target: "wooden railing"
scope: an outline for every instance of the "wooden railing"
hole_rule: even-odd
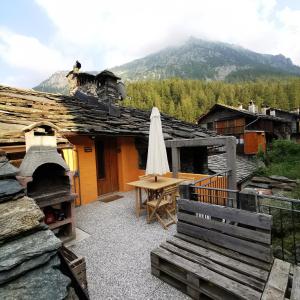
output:
[[[236,193],[237,191],[228,190],[228,181],[229,171],[225,171],[218,173],[196,181],[190,187],[191,191],[190,192],[192,200],[214,204],[226,206],[233,206],[229,203],[231,203],[234,198],[233,196],[231,200],[231,192]]]

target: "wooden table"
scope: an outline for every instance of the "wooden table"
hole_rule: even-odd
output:
[[[136,181],[128,183],[127,184],[135,187],[136,193],[136,213],[137,217],[139,217],[141,212],[147,208],[143,207],[142,198],[141,193],[142,195],[142,189],[153,191],[158,191],[162,190],[166,187],[173,185],[177,185],[182,182],[186,180],[185,179],[181,179],[165,177],[159,177],[157,178],[157,182],[155,182],[154,177],[153,178],[141,180]]]

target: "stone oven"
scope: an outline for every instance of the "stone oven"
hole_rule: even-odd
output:
[[[54,124],[47,122],[40,122],[24,128],[26,147],[26,154],[20,166],[18,177],[19,182],[27,189],[27,195],[34,199],[43,210],[45,215],[45,223],[60,237],[64,239],[73,238],[75,233],[74,226],[74,219],[73,214],[74,202],[76,195],[72,193],[72,180],[69,168],[61,155],[57,152],[57,141],[56,136],[59,129]]]

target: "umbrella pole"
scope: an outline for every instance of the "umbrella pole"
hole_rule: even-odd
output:
[[[155,176],[155,182],[157,182],[157,176]]]

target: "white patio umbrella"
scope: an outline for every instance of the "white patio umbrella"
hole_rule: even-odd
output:
[[[166,149],[162,130],[162,126],[160,117],[160,113],[157,107],[153,107],[150,118],[150,127],[148,147],[148,152],[146,170],[146,175],[155,175],[155,181],[157,181],[157,175],[162,175],[170,171],[169,168]]]

